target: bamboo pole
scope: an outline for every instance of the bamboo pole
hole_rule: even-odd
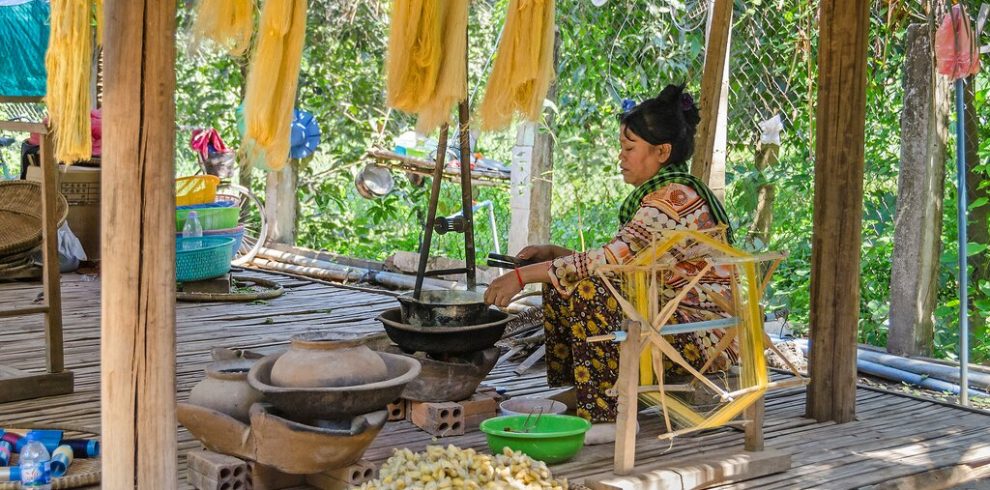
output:
[[[102,479],[103,488],[178,488],[175,401],[175,289],[174,219],[175,55],[175,0],[107,0],[105,6],[105,88],[102,193],[102,256],[114,259],[104,261],[102,272],[101,375]]]

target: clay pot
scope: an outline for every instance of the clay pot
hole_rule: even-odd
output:
[[[383,409],[390,403],[398,398],[407,384],[418,376],[421,370],[421,364],[415,359],[398,355],[383,353],[375,353],[387,366],[387,380],[365,384],[340,387],[285,387],[275,386],[271,381],[271,374],[273,366],[281,357],[288,354],[279,353],[267,356],[259,361],[251,369],[248,378],[251,385],[263,393],[266,401],[274,405],[291,420],[308,423],[314,420],[335,420]]]
[[[382,358],[362,343],[361,338],[340,339],[328,338],[323,333],[312,333],[293,337],[289,351],[278,358],[271,370],[271,381],[273,386],[302,388],[344,387],[378,382],[388,378],[388,370]]]
[[[214,362],[208,365],[206,369],[206,378],[192,388],[189,397],[189,403],[214,410],[223,413],[243,422],[248,422],[250,418],[249,413],[251,405],[262,400],[262,394],[251,386],[246,379],[254,360],[230,360]]]

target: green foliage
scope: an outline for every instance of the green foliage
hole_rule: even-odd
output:
[[[790,254],[777,273],[768,298],[769,308],[788,307],[796,324],[808,323],[814,183],[814,109],[817,79],[818,3],[795,0],[736,1],[730,67],[728,175],[727,203],[741,246],[753,250],[781,250]],[[552,242],[575,250],[598,246],[610,239],[616,229],[616,204],[629,191],[614,171],[620,99],[640,100],[656,94],[666,83],[685,83],[697,94],[703,63],[704,29],[682,32],[669,20],[673,3],[662,0],[615,0],[598,9],[586,0],[557,0],[560,47],[556,100],[547,105],[555,124],[549,130],[555,142]],[[389,1],[311,0],[298,106],[314,112],[323,130],[323,140],[315,156],[301,170],[299,244],[379,260],[398,250],[417,250],[425,215],[428,187],[416,187],[398,174],[395,193],[373,202],[358,197],[353,185],[354,175],[364,166],[363,152],[376,145],[391,147],[393,137],[412,127],[411,117],[385,109],[384,78]],[[873,1],[871,9],[861,267],[860,340],[881,346],[886,342],[890,272],[898,173],[904,35],[908,23],[925,21],[919,7],[909,2]],[[185,34],[180,34],[178,116],[181,127],[216,126],[233,147],[238,143],[234,113],[243,86],[245,61],[209,53],[192,54],[185,51]],[[935,345],[939,356],[954,356],[957,327],[954,171],[947,175]],[[483,94],[489,60],[504,18],[508,0],[475,0],[471,2],[470,77],[475,106]],[[761,174],[753,166],[759,132],[756,124],[780,112],[785,124],[778,162]],[[747,235],[755,211],[758,185],[771,182],[776,189],[773,232],[768,244]],[[510,196],[504,188],[476,188],[475,200],[494,202],[500,243],[507,241]],[[509,161],[515,133],[481,134],[477,150],[496,160]],[[971,286],[974,316],[990,321],[990,282]],[[449,234],[434,241],[433,252],[462,258],[461,236]],[[439,213],[448,216],[461,208],[458,186],[444,184]],[[477,217],[478,258],[494,249],[486,216]],[[183,130],[177,142],[183,174],[194,170],[194,156],[187,148],[188,132]],[[973,338],[974,358],[990,358],[990,338],[984,328]],[[986,163],[990,154],[990,127],[985,109],[981,114],[981,157]],[[984,108],[990,87],[984,73],[978,79],[977,104]],[[252,185],[260,191],[264,185],[257,171]],[[179,26],[189,26],[188,14],[182,12]],[[977,169],[990,178],[990,162]],[[971,254],[990,245],[973,243]],[[970,207],[990,206],[983,200]]]

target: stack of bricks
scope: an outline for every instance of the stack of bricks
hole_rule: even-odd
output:
[[[376,464],[363,460],[347,467],[310,475],[295,475],[283,473],[272,467],[205,450],[194,450],[187,454],[187,482],[198,490],[279,490],[310,486],[322,490],[344,490],[363,483],[374,478],[377,472]]]
[[[253,488],[250,472],[247,463],[238,458],[209,451],[194,451],[187,453],[187,482],[198,490],[248,490]]]
[[[400,420],[397,415],[404,412],[405,418],[424,431],[436,437],[443,437],[463,435],[467,431],[476,430],[482,421],[497,415],[498,405],[501,398],[493,388],[485,387],[477,391],[471,398],[457,402],[427,402],[405,401],[404,409],[398,408],[401,404],[397,402],[389,406],[390,420]]]
[[[377,472],[377,468],[375,464],[365,460],[361,460],[356,463],[345,468],[335,470],[331,470],[320,474],[310,475],[306,477],[306,483],[321,490],[344,490],[357,486],[374,478]]]

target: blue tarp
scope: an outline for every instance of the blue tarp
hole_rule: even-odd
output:
[[[0,96],[44,96],[46,92],[45,54],[47,49],[50,29],[50,5],[48,0],[0,0]]]

